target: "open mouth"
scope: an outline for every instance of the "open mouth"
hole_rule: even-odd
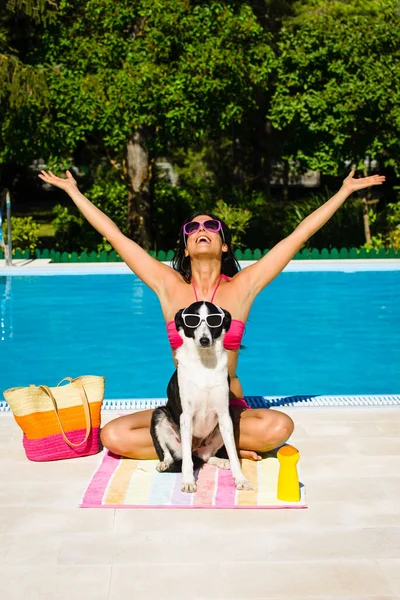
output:
[[[203,243],[211,243],[210,237],[209,239],[208,236],[202,235],[196,240],[196,244]]]

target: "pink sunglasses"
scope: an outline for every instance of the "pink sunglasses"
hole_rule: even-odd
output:
[[[184,234],[188,236],[193,234],[199,231],[200,227],[203,226],[205,230],[210,232],[217,233],[221,230],[221,235],[225,244],[225,240],[221,222],[216,219],[208,219],[203,222],[193,221],[184,224],[183,228]]]

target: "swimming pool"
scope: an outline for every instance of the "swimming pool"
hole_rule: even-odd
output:
[[[395,394],[400,392],[400,279],[398,271],[346,272],[284,272],[258,296],[248,321],[237,371],[246,395],[356,394]],[[53,386],[64,377],[85,374],[100,374],[106,376],[106,398],[152,398],[166,396],[166,386],[174,368],[161,311],[156,296],[133,274],[84,276],[0,276],[0,391],[11,387],[45,383]]]

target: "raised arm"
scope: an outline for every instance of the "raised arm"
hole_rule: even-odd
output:
[[[262,258],[252,265],[243,269],[235,278],[242,285],[247,289],[253,298],[280,273],[308,239],[314,234],[326,223],[353,192],[374,185],[380,185],[385,181],[385,177],[376,175],[370,177],[355,179],[353,170],[343,182],[343,185],[336,194],[302,221],[291,234],[276,245]]]
[[[113,221],[80,192],[76,182],[71,173],[67,171],[67,179],[55,176],[52,172],[42,171],[39,177],[44,181],[66,191],[75,204],[89,222],[100,234],[104,236],[134,273],[146,284],[158,294],[165,289],[166,285],[174,280],[175,272],[168,266],[158,261],[152,257],[136,243],[125,236]]]

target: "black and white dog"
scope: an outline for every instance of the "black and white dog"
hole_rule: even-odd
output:
[[[176,327],[184,343],[177,349],[176,356],[178,365],[168,385],[167,392],[168,400],[166,406],[158,408],[153,413],[150,431],[160,461],[157,467],[158,471],[176,470],[177,464],[182,463],[182,492],[196,492],[193,457],[198,464],[209,463],[225,469],[231,469],[236,488],[248,490],[252,488],[250,482],[246,480],[242,472],[235,444],[233,426],[229,411],[229,383],[227,354],[223,344],[224,337],[230,326],[231,320],[230,314],[210,302],[198,301],[174,315]],[[216,457],[216,453],[224,444],[229,460]]]

